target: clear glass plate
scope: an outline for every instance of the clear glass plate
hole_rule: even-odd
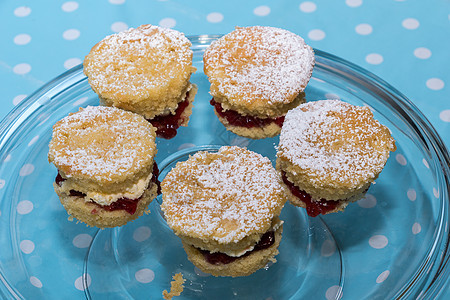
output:
[[[90,88],[80,66],[64,73],[18,105],[0,124],[0,288],[0,298],[33,299],[48,299],[66,297],[96,299],[161,298],[163,289],[169,290],[172,275],[180,271],[186,280],[185,289],[179,299],[340,299],[343,295],[345,299],[433,298],[443,290],[450,276],[448,243],[449,197],[449,154],[438,135],[418,109],[396,90],[375,76],[348,62],[316,49],[316,66],[306,92],[308,101],[337,97],[352,104],[370,106],[378,120],[391,129],[398,148],[391,156],[385,168],[364,199],[349,206],[345,212],[313,218],[308,218],[303,210],[287,204],[282,213],[285,224],[278,262],[243,278],[216,278],[200,272],[188,261],[179,241],[166,225],[159,209],[159,198],[150,205],[151,213],[120,228],[100,230],[67,220],[67,215],[52,187],[57,170],[46,160],[53,123],[82,106],[98,104],[98,98]],[[209,103],[209,83],[203,72],[202,60],[203,50],[219,36],[191,36],[197,70],[190,80],[199,86],[189,126],[181,129],[173,140],[157,139],[158,153],[156,159],[162,170],[161,179],[177,161],[187,159],[188,155],[200,150],[214,151],[219,145],[240,145],[274,159],[278,138],[259,140],[246,139],[228,132],[216,118]]]

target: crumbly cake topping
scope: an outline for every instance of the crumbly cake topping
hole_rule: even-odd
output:
[[[359,107],[337,100],[323,100],[304,104],[288,112],[282,129],[277,156],[282,159],[286,159],[294,165],[295,169],[308,175],[316,186],[320,186],[326,183],[334,182],[341,186],[353,187],[360,184],[375,179],[384,166],[389,156],[389,151],[395,151],[395,143],[388,128],[382,125],[378,121],[373,119],[373,115],[368,107]]]
[[[199,152],[190,157],[187,161],[177,163],[176,167],[170,171],[162,182],[163,202],[161,207],[165,214],[166,220],[175,233],[205,240],[211,239],[224,244],[239,241],[252,233],[263,233],[270,228],[272,219],[279,214],[286,200],[279,178],[269,159],[251,151],[234,146],[223,146],[217,153]]]
[[[132,28],[106,37],[94,47],[84,61],[84,71],[89,78],[89,82],[95,91],[105,98],[120,98],[129,97],[136,100],[151,98],[151,94],[156,89],[171,88],[174,80],[178,80],[182,72],[184,80],[188,80],[192,71],[191,67],[193,53],[190,48],[191,44],[184,34],[175,30],[151,25],[143,25],[136,28]]]
[[[238,27],[232,32],[215,41],[205,52],[204,59],[205,65],[204,69],[211,82],[213,97],[217,94],[223,95],[233,105],[243,104],[250,105],[257,103],[272,104],[286,104],[291,102],[298,94],[304,90],[310,78],[315,61],[313,49],[306,44],[300,36],[286,30],[270,27],[256,26],[252,27]]]
[[[176,273],[172,278],[170,292],[167,292],[167,290],[164,290],[162,294],[164,299],[166,300],[170,300],[174,297],[176,296],[180,296],[184,289],[184,284],[186,280],[184,279],[182,274],[180,273]]]
[[[70,115],[59,121],[54,125],[52,139],[49,145],[49,161],[54,163],[57,168],[63,172],[66,177],[73,177],[92,178],[96,180],[110,182],[124,177],[128,177],[144,168],[147,169],[153,165],[153,157],[156,153],[155,138],[155,129],[142,117],[136,114],[112,107],[88,106],[88,107]]]

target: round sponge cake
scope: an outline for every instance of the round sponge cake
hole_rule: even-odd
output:
[[[268,159],[254,152],[239,147],[223,146],[217,153],[199,152],[192,156],[186,162],[179,162],[167,175],[161,184],[163,196],[163,201],[161,206],[168,224],[176,234],[181,238],[190,260],[203,271],[218,276],[243,276],[252,273],[263,266],[278,253],[277,247],[269,247],[269,252],[252,251],[260,242],[262,236],[268,232],[277,232],[272,243],[278,245],[281,235],[282,222],[277,218],[286,200],[285,193],[280,181],[279,176]],[[216,253],[236,258],[237,264],[220,263],[216,264],[207,262],[207,256],[198,255],[200,250],[210,255]],[[239,270],[239,266],[255,259],[260,256],[259,264],[253,262],[244,270]],[[203,261],[200,265],[197,260]]]
[[[157,151],[155,143],[155,128],[140,115],[112,107],[98,107],[88,106],[88,107],[70,115],[57,122],[53,128],[53,134],[49,146],[48,159],[58,168],[58,174],[54,186],[63,204],[70,214],[89,225],[100,227],[110,227],[122,225],[127,221],[136,218],[142,214],[147,205],[156,195],[158,187],[156,183],[157,169],[153,159]],[[135,208],[135,212],[131,213],[129,209],[121,209],[129,212],[123,215],[118,212],[117,206],[127,206],[127,203]]]
[[[238,27],[233,31],[212,43],[204,53],[204,71],[211,84],[211,93],[216,103],[220,103],[221,109],[234,111],[243,116],[250,116],[262,119],[270,119],[282,117],[291,109],[304,101],[303,92],[311,76],[315,62],[314,53],[311,47],[307,45],[301,37],[289,31],[272,27],[255,26],[251,27]],[[268,130],[260,137],[264,137]]]
[[[108,36],[94,46],[86,57],[83,64],[85,73],[93,90],[97,93],[104,104],[128,110],[142,115],[150,120],[158,116],[174,115],[179,104],[187,98],[191,104],[195,96],[196,88],[189,81],[191,74],[196,70],[192,65],[192,58],[193,54],[190,41],[180,32],[174,30],[151,25],[143,25],[136,28],[132,28],[122,32]],[[182,125],[186,125],[185,119],[181,121]]]
[[[344,209],[348,203],[360,199],[378,176],[384,167],[391,151],[396,151],[395,143],[388,128],[376,121],[368,107],[358,107],[339,100],[322,100],[301,105],[288,112],[282,129],[277,156],[277,169],[282,172],[284,182],[290,187],[290,199],[293,204],[307,208],[308,213],[311,213],[309,205],[319,204],[325,206],[324,214]],[[311,203],[306,202],[308,196]]]

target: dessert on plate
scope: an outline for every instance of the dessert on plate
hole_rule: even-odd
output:
[[[98,95],[103,105],[113,106],[141,114],[157,128],[157,135],[166,138],[171,138],[175,136],[179,126],[187,126],[192,110],[192,105],[197,89],[189,80],[195,69],[192,65],[193,52],[190,48],[191,44],[184,34],[174,30],[151,25],[141,25],[106,37],[94,46],[85,58],[83,65],[85,74],[92,88]]]
[[[210,92],[213,97],[210,103],[214,106],[215,113],[220,121],[230,131],[241,136],[256,139],[277,136],[280,132],[285,114],[291,109],[305,102],[304,90],[310,79],[315,62],[313,49],[299,36],[286,30],[272,27],[254,26],[252,27],[239,27],[212,43],[206,50],[203,58],[204,64],[204,71],[211,84]]]
[[[352,105],[339,100],[322,100],[303,104],[288,112],[280,136],[280,140],[277,155],[276,168],[281,174],[283,182],[287,187],[290,202],[295,205],[306,208],[308,215],[315,216],[344,210],[347,205],[362,198],[383,169],[391,151],[395,151],[396,147],[389,129],[373,118],[373,114],[368,107],[361,107]]]
[[[159,187],[157,166],[154,161],[154,157],[157,151],[155,143],[155,128],[140,115],[113,107],[95,106],[89,106],[58,121],[53,127],[53,132],[49,147],[48,160],[54,164],[58,171],[54,184],[54,188],[71,219],[74,218],[90,226],[95,226],[100,228],[121,226],[142,215],[151,201],[157,196]]]
[[[235,146],[222,146],[217,153],[201,151],[193,155],[186,161],[177,163],[161,183],[163,198],[161,206],[168,225],[181,240],[189,260],[202,271],[217,276],[247,276],[263,267],[270,261],[275,261],[274,256],[278,254],[278,246],[281,240],[283,222],[278,217],[287,199],[278,174],[268,159],[254,152]]]

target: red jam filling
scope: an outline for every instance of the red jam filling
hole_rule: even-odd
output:
[[[320,199],[317,201],[313,201],[310,195],[304,191],[301,190],[288,180],[286,176],[285,172],[282,172],[282,179],[284,183],[288,186],[292,194],[298,198],[305,203],[306,207],[307,214],[312,217],[316,217],[320,214],[324,214],[335,209],[339,203],[339,201]]]
[[[124,210],[130,214],[133,215],[136,211],[138,203],[142,196],[135,199],[130,199],[125,197],[119,199],[111,204],[106,206],[98,204],[94,202],[91,202],[95,204],[99,207],[105,210],[109,211],[120,210]],[[157,184],[157,193],[159,194],[161,193],[160,182],[158,179],[159,174],[159,170],[155,161],[153,167],[153,175],[150,182]],[[83,197],[87,195],[83,193],[75,190],[70,190],[69,192],[70,196]],[[61,176],[59,171],[55,179],[56,184],[60,186],[62,182],[66,180]],[[97,209],[93,209],[91,213],[98,213]]]
[[[166,139],[170,139],[176,136],[177,130],[185,120],[181,116],[182,114],[189,105],[189,91],[185,95],[185,100],[179,103],[177,109],[175,110],[175,114],[170,114],[163,116],[156,116],[152,119],[147,120],[157,129],[156,132],[157,136]]]
[[[275,236],[274,231],[269,231],[264,234],[259,241],[255,246],[253,250],[247,252],[243,255],[239,257],[233,257],[228,255],[224,253],[218,252],[212,253],[206,250],[198,249],[202,254],[208,263],[215,265],[223,264],[227,264],[232,262],[240,258],[245,257],[251,254],[256,251],[266,249],[273,245],[275,241]]]
[[[216,102],[214,98],[210,100],[210,104],[214,107],[218,115],[223,118],[227,120],[230,125],[248,128],[259,127],[263,127],[272,123],[276,124],[280,127],[282,127],[285,117],[283,116],[275,118],[265,118],[265,119],[252,116],[244,116],[233,110],[227,110],[225,111],[222,107],[220,103]]]

